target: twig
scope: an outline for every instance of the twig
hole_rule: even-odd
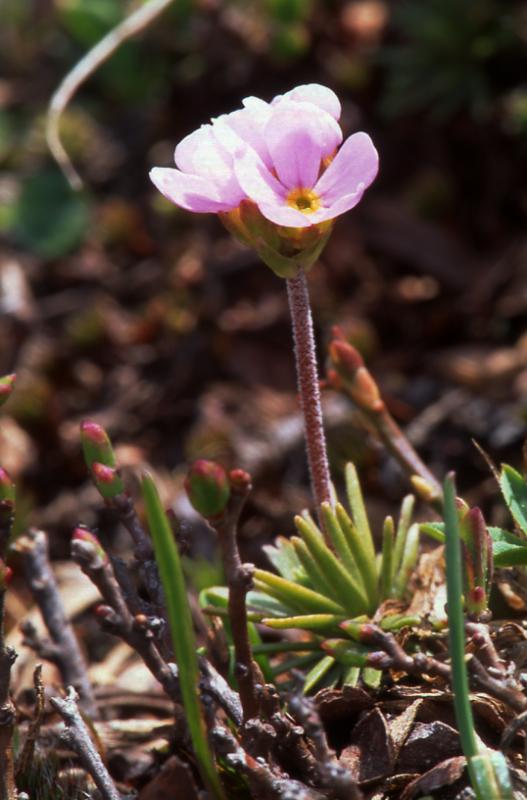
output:
[[[98,615],[102,626],[109,632],[121,638],[138,653],[150,671],[161,684],[169,697],[175,702],[180,702],[179,685],[175,671],[166,663],[153,640],[153,636],[148,627],[148,618],[142,614],[132,615],[116,578],[111,561],[93,534],[85,533],[88,538],[73,538],[71,545],[71,552],[73,560],[80,565],[81,569],[99,590],[106,605],[98,607]]]
[[[504,663],[500,658],[493,642],[487,625],[480,623],[470,622],[466,622],[465,627],[467,634],[469,635],[483,665],[497,677],[506,678],[506,668]]]
[[[64,720],[65,728],[61,737],[66,745],[77,754],[83,767],[92,777],[104,800],[121,800],[120,794],[117,790],[114,783],[92,741],[87,727],[82,718],[77,705],[78,695],[74,688],[70,686],[67,691],[67,695],[65,699],[56,697],[50,699],[51,703]]]
[[[499,699],[515,711],[521,713],[527,710],[527,698],[520,689],[512,685],[506,680],[500,680],[491,676],[476,656],[473,656],[467,660],[467,666],[473,680],[477,684],[489,694]]]
[[[142,581],[158,615],[165,617],[165,607],[163,593],[157,565],[154,556],[153,545],[138,516],[132,498],[124,492],[106,500],[108,507],[116,512],[119,519],[129,532],[134,543],[134,556]]]
[[[328,374],[328,381],[334,388],[344,390],[357,407],[377,437],[410,477],[418,476],[427,486],[430,493],[429,501],[435,503],[441,495],[441,485],[424,463],[407,437],[402,431],[388,410],[377,383],[365,365],[361,355],[342,335],[339,329],[335,328],[333,332],[334,337],[328,348],[334,370]]]
[[[16,800],[17,795],[14,777],[14,770],[12,740],[15,724],[15,709],[10,700],[9,692],[11,668],[15,661],[17,656],[14,650],[9,647],[2,646],[0,650],[0,800]]]
[[[202,678],[200,685],[200,689],[202,694],[210,696],[225,712],[238,728],[242,724],[243,718],[243,711],[238,693],[232,690],[223,676],[219,674],[210,661],[202,656],[199,661],[200,671]]]
[[[451,671],[448,665],[422,653],[418,653],[413,656],[407,654],[392,633],[384,631],[379,627],[369,623],[360,626],[359,640],[363,643],[372,646],[378,647],[379,651],[370,653],[367,658],[368,665],[377,669],[392,669],[400,670],[419,677],[425,674],[435,677],[440,677],[447,681],[451,680]]]
[[[235,470],[230,473],[232,492],[225,512],[218,518],[209,519],[210,524],[218,534],[229,592],[228,611],[235,651],[235,669],[243,711],[244,721],[258,715],[258,702],[255,690],[255,680],[251,646],[249,641],[246,602],[246,595],[252,584],[252,565],[242,565],[237,542],[237,527],[241,511],[251,488],[251,480],[249,475],[241,470]]]
[[[39,735],[43,719],[45,701],[44,686],[42,680],[42,665],[38,664],[35,668],[33,675],[33,679],[36,698],[36,705],[33,719],[30,723],[22,751],[17,758],[15,771],[17,779],[24,779],[29,773],[33,759],[35,750],[35,745]]]
[[[239,744],[234,737],[227,729],[216,727],[212,732],[216,750],[224,756],[229,764],[246,776],[254,800],[323,800],[326,796],[296,780],[286,777],[282,774],[272,770],[265,764],[249,755]]]
[[[320,785],[331,790],[331,797],[340,800],[360,800],[361,794],[358,787],[349,770],[340,765],[334,753],[329,746],[321,720],[312,699],[296,693],[289,699],[289,708],[294,717],[302,726],[308,739],[313,745]]]
[[[80,190],[83,184],[62,143],[59,132],[61,115],[79,88],[119,47],[125,41],[144,30],[152,22],[171,4],[174,0],[149,0],[126,18],[105,36],[84,56],[66,76],[52,96],[48,110],[46,129],[46,140],[50,150],[73,189]]]
[[[33,529],[17,540],[15,548],[22,556],[27,580],[30,588],[50,636],[53,647],[42,653],[42,657],[47,657],[58,666],[64,685],[74,685],[79,693],[81,706],[86,713],[95,718],[97,714],[97,709],[85,662],[71,624],[66,616],[58,587],[49,562],[48,539],[43,531]]]
[[[301,269],[294,278],[287,279],[287,289],[293,329],[297,377],[301,408],[303,413],[308,460],[313,494],[317,510],[323,502],[330,502],[330,479],[323,422],[313,326],[306,275]]]

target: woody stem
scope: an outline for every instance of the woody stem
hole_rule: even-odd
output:
[[[330,480],[321,406],[313,326],[306,275],[301,269],[295,277],[287,279],[287,290],[292,323],[298,387],[304,423],[308,461],[313,495],[318,508],[322,502],[330,500]]]

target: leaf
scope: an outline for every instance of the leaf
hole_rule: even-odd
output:
[[[375,560],[375,548],[358,476],[354,464],[350,462],[346,466],[345,473],[346,489],[354,523],[359,532],[362,541],[367,549],[371,558]]]
[[[342,605],[353,615],[361,613],[368,609],[368,600],[362,588],[356,584],[352,577],[325,543],[322,537],[316,530],[312,521],[298,515],[295,519],[295,524],[303,539],[310,551],[326,581],[333,585],[337,591]]]
[[[90,219],[88,202],[85,196],[72,190],[59,171],[45,170],[32,176],[25,183],[17,203],[13,231],[15,237],[20,244],[26,247],[32,252],[46,259],[54,259],[62,256],[74,249],[82,242],[89,226]]]
[[[493,557],[495,567],[502,568],[523,564],[527,564],[527,541],[521,537],[508,531],[498,527],[489,526],[488,530],[492,540]],[[444,530],[444,523],[425,523],[420,525],[420,531],[425,534],[438,541],[444,543],[445,539]]]
[[[329,598],[312,590],[294,583],[264,570],[256,569],[254,573],[254,584],[256,588],[268,593],[290,608],[299,612],[344,614],[344,608]]]
[[[527,534],[527,484],[523,476],[509,465],[502,465],[500,480],[500,487],[506,503],[515,521],[523,532]]]
[[[269,560],[276,570],[282,577],[292,580],[298,580],[301,576],[303,571],[301,564],[293,546],[290,541],[284,537],[280,536],[275,541],[274,545],[267,545],[262,548]]]
[[[340,631],[339,626],[341,622],[345,621],[345,616],[328,614],[310,614],[281,618],[263,618],[261,623],[271,628],[278,630],[284,630],[292,628],[296,628],[302,630],[307,630],[327,636],[337,635]]]
[[[315,665],[306,675],[303,690],[304,694],[310,693],[314,687],[329,671],[335,665],[335,659],[331,656],[326,655],[321,659]]]
[[[171,527],[164,511],[155,485],[151,476],[146,474],[142,482],[142,490],[148,522],[153,541],[154,550],[164,592],[173,645],[179,672],[179,680],[187,724],[195,753],[203,779],[213,796],[219,800],[225,799],[208,742],[207,731],[200,703],[198,688],[200,678],[192,619],[180,558]]]

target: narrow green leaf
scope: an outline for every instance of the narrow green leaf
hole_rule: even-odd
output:
[[[375,548],[368,517],[365,506],[362,492],[357,472],[354,464],[350,462],[346,465],[345,476],[347,495],[354,523],[367,549],[371,558],[375,560]]]
[[[349,613],[353,615],[367,611],[369,606],[368,600],[363,589],[355,583],[351,576],[337,559],[321,537],[313,534],[312,526],[303,517],[297,516],[294,523],[327,581],[333,585],[338,592],[340,601]]]
[[[454,477],[451,472],[444,481],[444,512],[446,543],[447,603],[449,630],[449,649],[451,657],[455,712],[463,751],[467,761],[480,754],[476,738],[469,694],[469,687],[465,659],[465,636],[462,600],[462,568],[459,523],[456,502],[456,494]]]
[[[274,618],[263,618],[261,623],[271,628],[278,630],[284,630],[294,628],[311,631],[328,636],[336,635],[340,632],[339,625],[346,619],[345,616],[328,614],[310,614],[276,619]]]
[[[255,624],[248,621],[247,629],[253,655],[255,662],[257,663],[261,670],[266,682],[272,682],[273,677],[271,665],[268,657],[266,653],[261,651],[257,653],[255,652],[255,648],[262,644],[262,640]]]
[[[402,599],[407,592],[409,580],[417,562],[419,549],[419,531],[420,527],[418,523],[413,523],[408,531],[402,556],[400,566],[396,574],[394,582],[394,593],[396,597]]]
[[[354,666],[350,666],[346,671],[343,677],[342,682],[343,686],[350,686],[354,687],[357,686],[361,671],[360,667]]]
[[[302,566],[289,539],[281,536],[275,540],[274,545],[265,545],[263,549],[272,565],[281,576],[290,580],[299,580],[302,576]]]
[[[179,672],[179,680],[187,724],[202,777],[212,795],[219,800],[225,800],[225,796],[218,776],[208,741],[206,728],[199,699],[198,687],[200,678],[192,620],[179,554],[170,525],[161,504],[157,490],[151,476],[146,474],[142,482],[142,491],[150,530],[165,597],[175,655]]]
[[[328,639],[321,643],[321,648],[336,659],[340,663],[346,666],[352,666],[363,667],[366,665],[368,656],[371,650],[365,646],[345,639]]]
[[[324,595],[328,596],[335,600],[338,600],[338,594],[334,587],[327,581],[306,544],[300,537],[291,537],[291,542],[300,561],[309,579],[312,588]]]
[[[266,642],[253,645],[253,653],[258,654],[260,653],[272,655],[277,653],[288,652],[299,652],[318,651],[320,648],[317,640],[312,639],[308,641],[288,641]]]
[[[338,501],[336,500],[333,506],[326,502],[322,504],[320,509],[325,530],[330,539],[334,549],[348,571],[357,583],[364,583],[352,550],[341,527],[333,509]]]
[[[330,656],[325,656],[319,660],[311,670],[307,673],[303,689],[303,694],[309,694],[312,690],[329,671],[335,663],[335,659]]]
[[[372,558],[368,542],[363,537],[359,528],[354,524],[344,507],[339,502],[336,506],[336,515],[341,528],[356,561],[368,599],[367,611],[372,615],[379,605],[377,565],[375,553]]]
[[[515,534],[501,528],[489,525],[488,530],[492,540],[493,558],[495,567],[499,568],[527,564],[527,540]],[[440,542],[445,540],[443,523],[437,523],[424,523],[420,525],[420,532]]]
[[[380,576],[380,601],[385,600],[391,596],[394,568],[394,522],[392,517],[386,517],[383,526],[383,535],[382,554]]]
[[[286,673],[294,669],[303,669],[312,665],[314,661],[318,660],[320,656],[319,653],[312,652],[305,655],[298,656],[281,662],[272,668],[273,678]]]
[[[382,671],[376,669],[371,667],[365,667],[361,673],[363,682],[370,688],[374,689],[378,688],[381,682],[382,678]]]
[[[502,752],[488,750],[467,760],[467,765],[472,784],[477,800],[515,800],[507,762]]]
[[[501,469],[500,480],[500,487],[506,503],[514,519],[521,530],[527,534],[527,484],[523,476],[509,465],[503,464]]]
[[[406,540],[410,526],[415,503],[415,495],[409,494],[402,501],[400,514],[398,522],[394,548],[393,563],[394,575],[399,570],[405,548]]]
[[[254,573],[255,588],[270,594],[290,608],[299,612],[341,614],[345,613],[343,606],[321,594],[305,587],[296,584],[272,573],[257,568]]]
[[[405,627],[413,627],[422,623],[422,619],[420,617],[416,616],[394,614],[384,617],[380,622],[380,626],[383,630],[388,631],[400,630]]]

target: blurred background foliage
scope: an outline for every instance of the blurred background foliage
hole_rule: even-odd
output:
[[[84,514],[94,522],[78,446],[77,423],[84,416],[96,416],[122,444],[121,461],[131,470],[147,459],[165,477],[168,497],[178,493],[184,461],[203,455],[254,470],[258,484],[244,527],[248,548],[291,526],[290,513],[308,500],[302,442],[286,427],[296,408],[287,314],[281,283],[231,240],[213,217],[190,216],[167,204],[147,181],[151,165],[171,165],[175,142],[212,116],[232,110],[250,93],[269,99],[297,84],[314,81],[332,86],[342,99],[344,133],[362,128],[371,133],[381,152],[381,174],[360,208],[340,221],[312,282],[321,352],[334,322],[341,323],[377,373],[392,410],[439,474],[448,466],[461,468],[460,483],[484,506],[494,498],[486,467],[468,442],[475,436],[498,457],[517,462],[527,414],[526,278],[527,2],[512,0],[178,0],[140,36],[126,44],[86,82],[66,112],[61,127],[64,143],[86,184],[82,193],[73,193],[48,155],[44,139],[45,109],[56,86],[84,53],[136,6],[121,0],[3,0],[0,16],[0,371],[18,370],[19,387],[3,423],[0,450],[26,494],[36,522],[65,530]],[[404,487],[400,474],[355,426],[352,410],[328,396],[328,427],[334,468],[355,457],[364,472],[367,491],[375,490],[379,520]]]

